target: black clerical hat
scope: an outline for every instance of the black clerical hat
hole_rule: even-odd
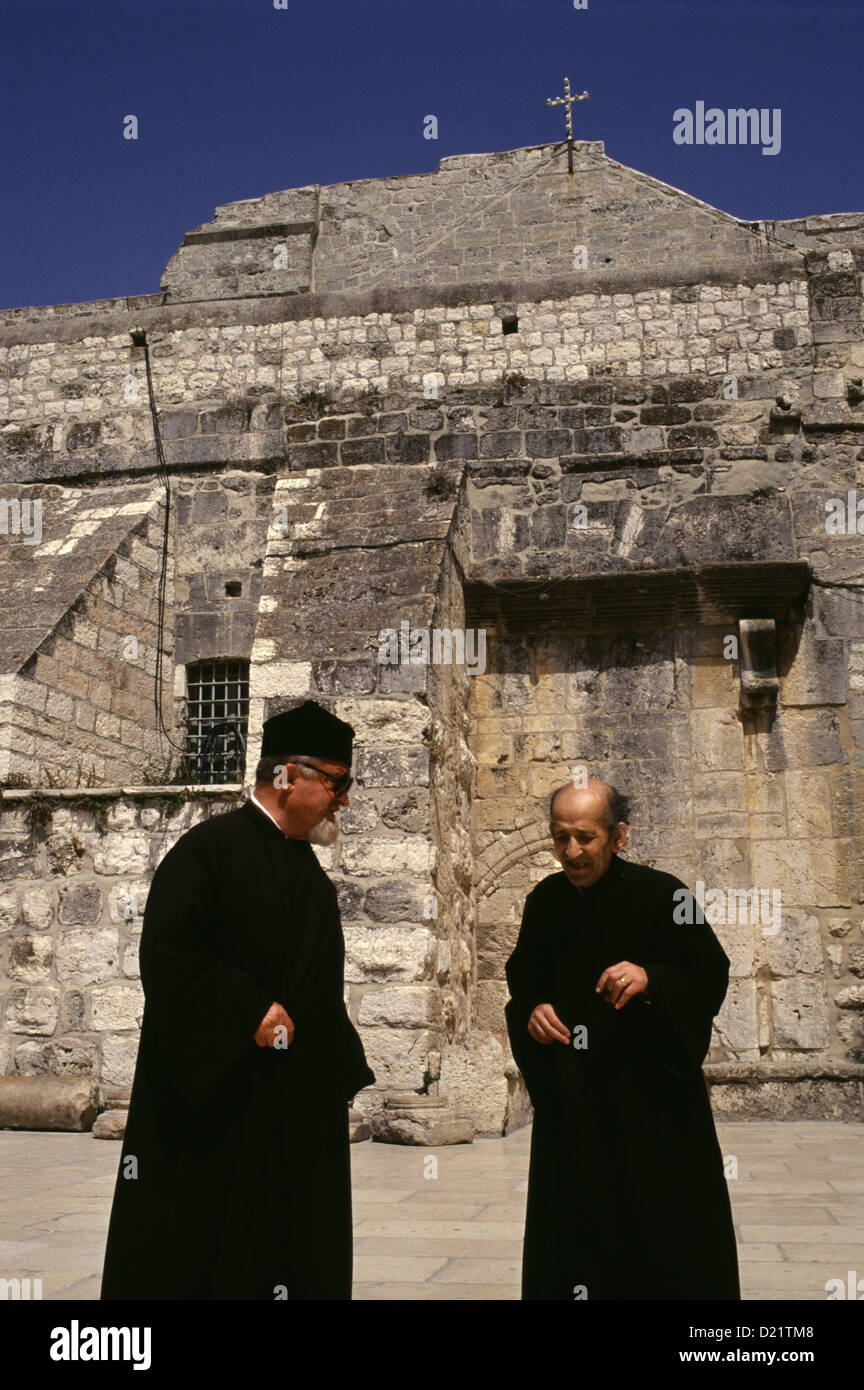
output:
[[[329,712],[312,700],[308,700],[302,705],[274,716],[264,722],[261,756],[286,756],[292,754],[322,758],[343,763],[350,767],[352,759],[352,742],[355,732],[352,726]]]

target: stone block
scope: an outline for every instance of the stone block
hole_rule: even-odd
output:
[[[436,460],[445,462],[458,459],[462,460],[467,459],[474,460],[478,459],[478,440],[476,434],[458,433],[440,435],[434,442],[434,451]]]
[[[437,1021],[440,1015],[440,1003],[437,991],[429,986],[394,986],[381,990],[370,990],[364,993],[359,1005],[357,1015],[358,1026],[367,1025],[372,1026],[389,1025],[395,1028],[421,1028]]]
[[[358,751],[356,762],[356,779],[365,788],[428,786],[428,751],[424,748],[390,750],[377,748],[363,748]]]
[[[791,656],[792,660],[781,679],[779,698],[785,706],[844,705],[847,695],[847,686],[845,645],[843,641],[832,639],[819,639],[807,630]],[[781,656],[785,655],[789,639],[780,642]]]
[[[106,836],[94,854],[93,860],[94,868],[97,874],[112,875],[137,875],[147,868],[150,845],[147,836],[140,834],[121,833],[111,836]]]
[[[382,876],[387,873],[411,874],[424,879],[431,873],[433,859],[431,842],[424,836],[403,836],[389,838],[366,838],[356,843],[343,841],[341,865],[345,873],[361,877]]]
[[[121,1140],[125,1137],[126,1124],[128,1117],[128,1110],[108,1110],[99,1114],[92,1126],[92,1134],[95,1139],[116,1140]]]
[[[715,1021],[714,1027],[719,1044],[730,1052],[733,1057],[741,1053],[752,1053],[758,1058],[759,1038],[755,982],[751,979],[730,979],[728,991],[722,1007]]]
[[[114,924],[125,924],[131,929],[140,929],[149,888],[148,879],[140,878],[111,884],[107,896],[109,921]]]
[[[388,1097],[383,1111],[373,1117],[371,1126],[374,1140],[380,1142],[417,1145],[425,1148],[472,1142],[475,1135],[475,1127],[471,1120],[455,1113],[444,1096],[417,1095],[411,1092]]]
[[[7,973],[10,979],[27,983],[39,983],[48,980],[53,956],[53,943],[49,936],[16,935],[10,940]]]
[[[0,933],[10,931],[20,924],[22,916],[22,908],[18,893],[13,887],[0,893]]]
[[[358,746],[367,743],[379,748],[385,745],[418,745],[422,743],[430,718],[429,707],[415,699],[338,699],[333,713],[352,725],[356,730]]]
[[[508,1109],[508,1083],[506,1073],[509,1055],[495,1038],[488,1033],[474,1033],[463,1043],[448,1044],[442,1049],[440,1081],[441,1088],[446,1092],[452,1108],[459,1113],[471,1116],[478,1133],[499,1136],[503,1133]]]
[[[762,753],[765,769],[770,772],[791,768],[805,768],[849,763],[840,735],[837,716],[832,710],[815,710],[782,708],[778,714],[770,733],[758,735],[758,740]]]
[[[98,1050],[94,1043],[78,1038],[59,1038],[45,1043],[29,1042],[21,1044],[16,1050],[15,1071],[22,1075],[95,1075],[98,1070]]]
[[[344,929],[346,950],[345,977],[347,982],[362,983],[398,981],[411,983],[430,978],[434,962],[436,942],[431,931],[420,928],[414,930],[379,928],[371,930],[355,926]]]
[[[694,709],[691,716],[691,729],[693,740],[694,768],[698,772],[744,770],[744,743],[741,723],[733,711],[726,709]]]
[[[422,694],[426,692],[430,668],[424,665],[398,665],[377,665],[379,691],[383,694],[407,693],[412,694]]]
[[[695,707],[711,709],[736,707],[738,701],[738,694],[735,668],[731,662],[697,660],[692,663],[692,702]]]
[[[57,933],[57,976],[63,983],[78,986],[105,982],[115,977],[119,971],[119,944],[116,930],[106,928],[87,930],[70,930]]]
[[[746,836],[750,829],[750,821],[746,813],[740,812],[715,812],[710,815],[697,817],[694,829],[694,837],[698,839],[713,838],[718,836],[729,839]]]
[[[372,1138],[372,1129],[370,1124],[358,1110],[349,1108],[349,1143],[363,1142]]]
[[[773,981],[771,987],[773,1042],[775,1047],[805,1050],[815,1050],[827,1047],[830,1039],[828,1019],[823,980],[799,977],[783,980]]]
[[[716,1115],[731,1119],[806,1120],[861,1122],[861,1107],[859,1093],[860,1083],[857,1079],[751,1080],[730,1084],[718,1084],[711,1078],[710,1091],[712,1108]]]
[[[91,1029],[96,1032],[108,1032],[139,1028],[143,1017],[144,997],[141,988],[130,982],[114,984],[92,990],[90,1000]]]
[[[63,1032],[76,1032],[81,1031],[85,1028],[86,1018],[86,997],[80,990],[68,989],[63,991],[60,1004],[59,1028]]]
[[[317,661],[312,663],[312,672],[318,691],[325,695],[360,695],[371,694],[375,689],[375,664],[365,661]]]
[[[128,978],[140,978],[140,964],[139,960],[140,942],[140,935],[136,934],[122,949],[122,974]]]
[[[361,1035],[367,1060],[375,1074],[377,1089],[416,1089],[422,1087],[431,1051],[435,1045],[435,1035],[427,1030],[399,1027],[363,1027]]]
[[[9,990],[5,1021],[7,1029],[14,1033],[42,1036],[51,1036],[57,1026],[59,1003],[59,989],[49,985],[17,986]]]
[[[753,974],[756,951],[756,938],[759,928],[748,920],[737,920],[733,922],[715,923],[712,928],[730,960],[730,979],[749,979]]]
[[[122,1033],[113,1034],[108,1033],[102,1039],[102,1082],[104,1086],[123,1087],[132,1087],[139,1043],[139,1034]]]
[[[851,904],[849,848],[845,842],[826,839],[804,841],[760,841],[754,843],[751,850],[755,882],[763,886],[781,889],[784,907],[836,907]]]
[[[805,839],[830,837],[832,833],[832,822],[829,779],[827,773],[813,770],[788,770],[785,775],[788,829],[791,837]]]
[[[709,816],[726,812],[738,812],[747,810],[747,796],[748,780],[742,772],[695,772],[693,780],[694,811],[697,816]]]
[[[429,794],[425,789],[413,789],[408,791],[388,792],[379,795],[377,799],[379,816],[382,824],[392,829],[414,833],[431,833]]]
[[[784,787],[783,775],[777,774],[764,774],[748,772],[746,780],[747,807],[752,815],[760,815],[783,814],[785,810]]]
[[[50,890],[39,887],[21,889],[21,916],[24,924],[34,930],[41,931],[47,930],[52,924],[54,917],[53,895]]]
[[[99,919],[102,909],[102,892],[96,884],[83,884],[71,887],[61,886],[59,898],[59,921],[64,924],[95,924]]]
[[[383,883],[372,885],[366,891],[364,906],[365,914],[374,921],[383,923],[406,922],[419,924],[423,921],[426,898],[431,891],[431,882],[389,879]]]
[[[773,977],[789,977],[800,974],[819,974],[823,968],[822,938],[817,917],[800,910],[793,909],[783,913],[780,932],[773,935],[762,933],[760,939],[760,960],[766,964]]]

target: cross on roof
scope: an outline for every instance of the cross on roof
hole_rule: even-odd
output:
[[[589,98],[594,94],[586,91],[579,95],[571,95],[569,76],[564,78],[565,96],[546,100],[545,105],[550,107],[561,105],[565,106],[566,129],[568,142],[572,145],[573,138],[572,115],[572,105]]]

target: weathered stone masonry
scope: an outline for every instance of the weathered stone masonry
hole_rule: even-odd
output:
[[[140,901],[154,864],[188,821],[239,796],[239,787],[178,809],[175,789],[121,793],[123,785],[164,774],[173,758],[154,717],[155,601],[165,515],[136,329],[146,331],[172,493],[166,594],[164,715],[175,743],[182,743],[186,665],[203,658],[250,661],[250,758],[267,715],[311,694],[357,727],[356,787],[338,846],[318,852],[339,888],[347,947],[346,994],[380,1084],[357,1101],[376,1116],[387,1092],[437,1085],[485,1133],[522,1123],[529,1112],[503,1033],[504,976],[527,889],[557,865],[547,847],[544,797],[580,763],[634,796],[633,856],[722,890],[781,889],[782,931],[740,921],[716,925],[732,961],[732,981],[707,1066],[716,1106],[747,1113],[856,1114],[863,1076],[864,630],[861,535],[828,533],[825,504],[862,484],[864,215],[745,224],[609,159],[594,143],[580,147],[572,187],[560,146],[446,160],[435,174],[278,193],[226,207],[186,238],[154,296],[0,314],[0,463],[5,498],[43,498],[44,540],[0,535],[5,604],[0,742],[7,786],[58,784],[50,826],[34,793],[4,792],[0,1002],[6,1071],[87,1071],[109,1086],[129,1084],[140,1005],[127,896]],[[401,626],[486,629],[486,670],[379,662],[379,631]],[[746,661],[729,644],[742,618],[774,620],[777,708],[748,704]]]

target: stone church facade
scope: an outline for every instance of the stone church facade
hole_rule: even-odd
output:
[[[611,159],[599,142],[578,144],[572,178],[562,145],[445,159],[435,173],[284,191],[218,208],[214,220],[187,234],[154,295],[0,312],[0,779],[0,1073],[91,1075],[106,1091],[130,1085],[142,1007],[135,952],[149,875],[165,851],[194,820],[239,801],[269,715],[312,696],[355,725],[357,781],[337,845],[317,852],[339,887],[346,944],[346,997],[379,1083],[356,1101],[377,1124],[393,1094],[430,1091],[484,1134],[504,1133],[530,1114],[504,1035],[505,970],[529,887],[558,867],[548,848],[548,792],[586,771],[632,796],[631,857],[677,874],[703,897],[733,968],[705,1071],[721,1113],[859,1116],[864,1075],[864,515],[864,459],[863,214],[747,224]]]

